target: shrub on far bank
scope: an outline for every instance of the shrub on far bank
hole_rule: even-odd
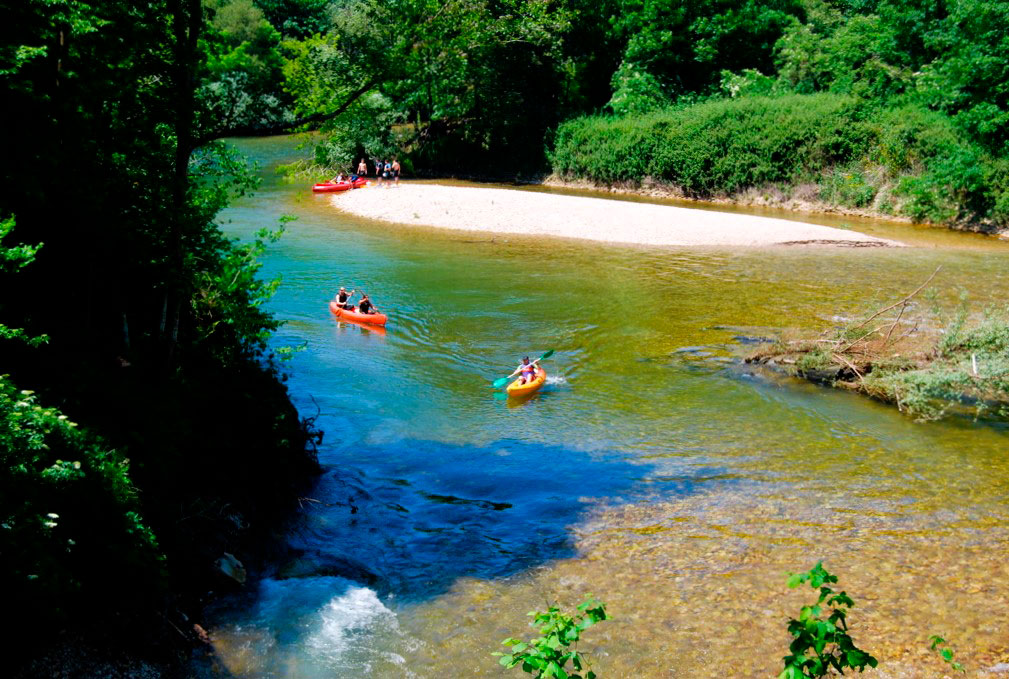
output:
[[[916,221],[988,227],[1009,223],[1009,165],[968,141],[947,115],[914,105],[884,108],[849,95],[822,93],[809,95],[753,96],[714,100],[625,117],[587,116],[567,121],[558,128],[550,155],[553,171],[561,177],[587,180],[606,185],[651,181],[671,186],[694,198],[729,196],[773,184],[786,190],[811,181],[819,187],[819,199],[830,205],[873,209],[885,213],[893,208]]]

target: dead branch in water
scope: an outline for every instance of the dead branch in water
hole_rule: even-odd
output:
[[[901,300],[875,313],[853,328],[852,330],[860,329],[874,319],[900,305],[905,305],[916,295],[929,284],[942,268],[941,264],[918,288]]]
[[[843,357],[835,353],[833,357],[841,362],[849,368],[858,378],[860,382],[864,382],[864,378],[862,374],[853,364]]]

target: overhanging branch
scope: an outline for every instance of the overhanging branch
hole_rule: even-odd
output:
[[[291,121],[264,126],[248,125],[237,125],[216,130],[195,139],[193,143],[193,149],[198,148],[216,140],[229,137],[252,136],[268,136],[287,133],[308,125],[317,125],[337,117],[346,111],[355,102],[374,87],[376,81],[372,80],[367,82],[358,89],[352,92],[342,104],[332,111],[316,113]]]

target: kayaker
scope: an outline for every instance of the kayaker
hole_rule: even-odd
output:
[[[368,176],[368,169],[367,164],[364,158],[362,158],[359,163],[357,170],[357,174],[360,176]]]
[[[371,302],[367,294],[362,293],[361,299],[357,306],[357,311],[362,314],[372,314],[377,313],[377,308]]]
[[[342,173],[339,173],[336,177],[331,180],[331,183],[339,183],[344,181],[344,177]]]
[[[344,309],[352,309],[353,305],[349,304],[349,301],[356,291],[355,289],[348,293],[345,288],[341,286],[336,296],[335,300],[340,307]]]
[[[534,380],[536,376],[537,365],[540,359],[530,362],[528,355],[522,358],[522,362],[509,377],[520,375],[520,384],[525,384]]]

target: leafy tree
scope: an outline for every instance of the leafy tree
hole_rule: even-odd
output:
[[[22,636],[63,623],[75,615],[100,616],[110,602],[133,613],[156,600],[165,584],[161,566],[162,559],[153,533],[140,516],[136,492],[128,475],[128,462],[55,409],[42,407],[33,391],[18,389],[7,375],[0,375],[0,580],[6,588],[5,605],[10,618],[18,621],[13,637],[22,642]],[[0,276],[9,277],[33,261],[40,246],[7,246],[2,241],[14,228],[14,218],[0,220]],[[22,329],[0,325],[0,341],[17,340],[36,347],[48,338],[27,336]]]
[[[717,87],[722,70],[738,71],[746,67],[767,73],[772,66],[772,49],[784,30],[804,13],[799,0],[786,0],[733,2],[728,0],[702,0],[673,4],[660,0],[624,0],[613,20],[614,30],[627,39],[620,73],[647,73],[656,80],[666,97],[673,98],[686,93],[708,92]],[[618,94],[621,81],[613,83]]]
[[[216,137],[238,127],[204,86],[235,63],[248,74],[269,61],[275,35],[247,4],[218,29],[199,0],[159,0],[139,4],[120,0],[54,1],[0,4],[0,84],[11,129],[0,184],[0,215],[17,214],[19,236],[44,248],[3,249],[3,262],[21,264],[35,256],[13,285],[0,285],[0,310],[13,335],[49,338],[45,344],[13,343],[0,354],[0,421],[0,471],[19,485],[0,489],[0,508],[16,529],[2,529],[5,585],[38,574],[16,603],[54,625],[60,619],[80,621],[81,597],[108,595],[92,609],[111,616],[143,607],[158,623],[130,628],[158,634],[159,570],[167,563],[174,591],[182,596],[205,586],[206,564],[242,542],[236,525],[260,523],[293,500],[294,486],[313,472],[313,455],[305,449],[306,433],[271,362],[265,340],[277,323],[262,306],[274,284],[257,280],[255,257],[267,240],[244,247],[224,237],[214,220],[229,198],[254,187],[244,161]],[[65,418],[81,422],[90,434],[78,435]],[[103,548],[110,568],[97,573]],[[45,626],[34,630],[38,639],[50,639]],[[15,387],[37,389],[39,401]],[[45,409],[44,403],[60,403],[60,413]],[[7,554],[19,555],[16,574]],[[210,42],[223,50],[208,58]],[[164,564],[154,558],[160,549],[168,556]]]
[[[289,98],[282,89],[284,60],[280,50],[281,36],[265,18],[261,10],[249,0],[233,0],[225,5],[205,4],[211,21],[204,31],[201,46],[207,59],[201,69],[202,83],[197,95],[205,118],[211,118],[226,128],[243,126],[251,129],[279,124],[291,119]]]
[[[37,252],[41,248],[41,244],[33,246],[22,244],[14,246],[5,245],[3,241],[13,231],[15,224],[15,217],[0,219],[0,281],[6,284],[13,284],[8,279],[34,260]],[[11,328],[0,321],[0,340],[18,340],[36,346],[46,341],[46,336],[31,337],[21,328]]]
[[[262,9],[270,23],[277,28],[284,38],[304,39],[325,32],[330,26],[330,11],[335,3],[331,0],[255,0],[258,7]]]

